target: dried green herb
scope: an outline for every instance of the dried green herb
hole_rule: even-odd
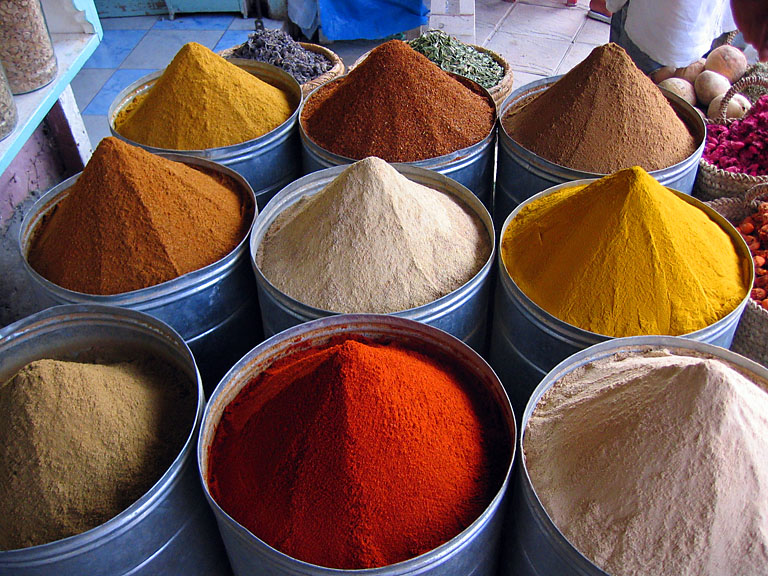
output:
[[[497,85],[502,79],[504,75],[504,70],[489,54],[482,52],[439,30],[430,30],[408,42],[413,49],[422,54],[445,71],[455,73],[473,80],[488,90]]]

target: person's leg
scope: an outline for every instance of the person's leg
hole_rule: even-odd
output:
[[[610,23],[612,14],[608,10],[606,4],[606,0],[590,0],[588,15],[588,17],[593,19],[607,23]]]
[[[626,51],[637,67],[647,75],[650,76],[656,71],[664,66],[660,63],[656,62],[635,45],[626,33],[625,24],[628,9],[630,2],[627,2],[619,11],[613,14],[611,21],[610,35],[609,40],[621,46]]]

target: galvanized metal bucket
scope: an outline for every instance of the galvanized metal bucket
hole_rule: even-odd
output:
[[[562,321],[542,309],[523,293],[510,276],[498,250],[498,274],[489,357],[489,361],[506,387],[516,414],[522,414],[531,393],[541,380],[556,364],[583,349],[611,338],[607,336],[583,330]],[[684,335],[688,339],[714,344],[726,348],[730,347],[742,313],[749,299],[749,292],[736,309],[715,323],[703,329]],[[677,196],[703,211],[733,239],[739,255],[750,278],[747,283],[750,287],[754,278],[754,272],[748,247],[736,229],[718,213],[697,199],[678,191],[673,190]],[[522,203],[507,218],[500,233],[502,238],[511,221],[527,205],[562,188],[590,184],[595,178],[564,183],[537,194]]]
[[[491,243],[491,252],[487,261],[474,277],[463,286],[445,296],[425,305],[394,313],[395,316],[417,320],[442,329],[465,342],[477,351],[483,354],[487,345],[487,320],[492,284],[491,272],[494,264],[495,236],[490,215],[479,199],[462,185],[439,173],[406,164],[392,164],[398,171],[412,181],[449,194],[458,199],[474,213],[486,227]],[[297,180],[279,192],[257,218],[250,239],[251,262],[259,292],[259,302],[265,336],[269,337],[289,327],[335,313],[309,306],[285,294],[268,281],[256,263],[256,255],[259,247],[272,223],[284,210],[306,196],[318,193],[346,169],[346,164],[310,173]]]
[[[487,136],[473,145],[442,156],[403,164],[432,170],[445,175],[465,186],[479,198],[490,212],[493,208],[493,191],[495,171],[496,133],[496,122]],[[302,104],[299,113],[299,131],[301,140],[303,173],[308,174],[326,168],[352,163],[360,159],[353,159],[335,154],[321,147],[309,138],[304,128],[301,118],[305,104],[316,92],[344,78],[343,76],[313,90]],[[471,80],[454,75],[458,79],[465,84],[472,85],[473,90],[486,96],[492,104],[493,99],[486,89]]]
[[[768,369],[735,353],[715,345],[680,337],[664,336],[639,336],[615,339],[594,345],[571,356],[553,368],[535,389],[523,413],[513,494],[505,521],[500,574],[504,576],[558,576],[574,574],[581,576],[610,576],[580,553],[563,535],[548,515],[537,495],[530,478],[523,448],[527,424],[540,398],[559,380],[583,365],[620,353],[641,353],[651,349],[667,348],[680,350],[684,353],[697,353],[715,357],[728,362],[763,379],[768,379]],[[649,575],[654,572],[653,567],[649,567]]]
[[[501,121],[509,110],[527,99],[544,91],[563,76],[555,76],[530,83],[511,93],[502,104],[499,114],[499,144],[494,213],[494,222],[498,230],[513,209],[531,196],[555,185],[574,180],[601,177],[605,175],[576,170],[553,163],[520,145],[510,137]],[[649,172],[661,184],[687,194],[691,194],[705,143],[706,129],[702,118],[690,104],[671,92],[661,89],[671,106],[696,138],[697,148],[693,154],[681,162],[660,170]]]
[[[234,179],[241,187],[246,214],[251,219],[247,233],[235,249],[222,259],[210,265],[158,285],[114,295],[92,295],[68,290],[42,277],[28,262],[28,255],[34,235],[39,224],[69,193],[69,189],[81,175],[75,175],[51,189],[32,206],[22,221],[19,240],[24,266],[43,305],[91,303],[125,307],[145,312],[166,322],[179,332],[194,353],[207,393],[213,388],[224,373],[248,350],[263,339],[257,299],[257,290],[247,255],[249,234],[256,216],[255,200],[251,188],[242,176],[230,169],[204,159],[174,154],[159,154],[167,159],[223,173]]]
[[[46,544],[17,550],[0,551],[0,573],[18,576],[109,576],[124,574],[153,576],[158,574],[225,575],[232,573],[213,517],[201,491],[195,461],[195,449],[204,406],[200,377],[191,354],[181,337],[165,324],[143,313],[114,307],[94,305],[69,305],[50,308],[25,318],[0,330],[0,382],[5,382],[29,362],[45,358],[86,361],[95,355],[116,360],[152,355],[179,368],[189,379],[197,399],[195,416],[184,445],[176,459],[154,486],[128,508],[110,520],[86,532]]]
[[[480,389],[487,392],[497,405],[503,422],[508,426],[509,438],[514,442],[516,431],[515,419],[503,388],[494,373],[482,358],[463,343],[446,333],[421,323],[386,315],[354,314],[324,318],[289,329],[265,341],[243,357],[221,381],[206,406],[198,444],[198,466],[206,497],[216,517],[235,575],[240,576],[255,574],[273,576],[339,576],[346,574],[365,576],[467,576],[496,576],[498,545],[506,502],[506,493],[514,456],[512,444],[503,484],[483,513],[466,529],[449,541],[431,551],[409,560],[380,568],[357,570],[337,570],[299,561],[278,551],[259,539],[229,516],[213,499],[207,486],[209,449],[224,410],[251,379],[276,361],[289,355],[292,351],[321,345],[344,335],[365,337],[375,341],[395,342],[451,358],[464,368]]]
[[[283,90],[292,98],[296,107],[293,114],[280,126],[260,137],[235,145],[199,150],[174,150],[157,148],[127,139],[115,130],[115,119],[122,109],[132,102],[134,98],[148,91],[162,74],[162,70],[144,76],[121,91],[109,107],[108,118],[111,133],[116,137],[154,153],[177,153],[210,160],[231,168],[243,176],[253,188],[259,209],[263,207],[276,192],[301,175],[300,144],[297,127],[297,122],[302,96],[301,87],[291,75],[279,68],[267,63],[246,59],[229,59],[228,61],[264,81]]]

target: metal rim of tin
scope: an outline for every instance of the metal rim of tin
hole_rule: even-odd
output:
[[[454,180],[435,171],[405,163],[392,163],[391,166],[411,181],[450,195],[472,211],[483,224],[489,236],[491,250],[485,263],[469,281],[446,295],[423,305],[391,313],[394,315],[426,322],[444,313],[445,309],[459,305],[465,299],[459,297],[466,293],[468,297],[472,296],[475,287],[487,277],[495,261],[496,247],[496,237],[491,215],[481,201],[466,187]],[[256,255],[261,242],[276,218],[288,208],[304,197],[316,195],[346,169],[350,166],[345,164],[310,173],[296,180],[278,192],[269,202],[257,217],[250,234],[250,255],[252,268],[262,285],[277,300],[288,304],[303,317],[311,320],[340,313],[310,306],[283,292],[270,282],[256,263]],[[311,182],[315,184],[310,191],[305,191],[304,187]],[[443,184],[441,189],[430,184]]]
[[[0,550],[0,560],[11,563],[25,561],[25,557],[32,555],[41,562],[49,558],[59,558],[65,555],[76,554],[98,545],[101,540],[114,538],[130,530],[179,479],[183,470],[190,465],[194,455],[193,445],[197,440],[205,406],[202,381],[192,353],[182,338],[171,326],[145,313],[130,309],[98,304],[66,304],[51,307],[26,317],[0,329],[0,357],[10,348],[34,339],[36,335],[52,333],[72,325],[76,326],[84,322],[101,322],[105,328],[112,326],[134,330],[142,340],[155,339],[174,349],[178,356],[177,367],[181,369],[195,382],[197,398],[194,418],[184,443],[177,456],[158,480],[134,503],[107,521],[84,532],[37,546],[11,550]],[[38,354],[37,359],[46,357]]]
[[[318,319],[289,328],[267,339],[255,347],[230,369],[213,391],[205,408],[200,427],[197,448],[198,471],[206,499],[217,516],[217,521],[222,518],[238,531],[238,537],[258,546],[261,554],[268,556],[293,574],[343,574],[350,573],[375,576],[401,576],[420,573],[428,567],[445,561],[459,552],[498,512],[507,491],[516,454],[518,432],[510,401],[500,381],[493,370],[481,356],[465,343],[444,331],[417,321],[382,314],[343,314]],[[315,348],[342,334],[366,337],[376,341],[397,341],[426,348],[451,357],[464,368],[473,373],[497,402],[501,416],[508,426],[510,445],[509,459],[503,482],[491,501],[477,518],[461,532],[436,548],[421,555],[398,563],[376,568],[349,570],[324,567],[298,560],[272,547],[254,535],[225,512],[211,496],[207,480],[209,447],[223,412],[253,377],[276,361],[289,356],[298,349]]]
[[[521,419],[520,431],[518,437],[519,472],[530,489],[535,507],[533,511],[540,528],[544,530],[551,536],[558,536],[554,549],[562,548],[569,559],[578,558],[583,566],[573,566],[588,571],[578,573],[595,574],[595,570],[602,575],[609,576],[575,547],[558,528],[541,502],[530,476],[524,450],[524,440],[528,422],[542,396],[563,377],[586,364],[622,353],[639,354],[653,350],[668,349],[673,353],[680,351],[710,356],[727,362],[756,375],[764,380],[768,380],[768,369],[760,364],[727,349],[711,344],[679,336],[657,336],[652,335],[617,338],[595,344],[574,354],[559,363],[547,373],[531,395]]]
[[[231,58],[228,62],[287,93],[295,102],[293,113],[281,124],[270,131],[256,138],[239,143],[215,148],[182,150],[152,147],[129,139],[119,133],[115,127],[115,120],[118,114],[138,96],[149,91],[165,70],[159,70],[143,76],[129,85],[118,94],[109,106],[107,117],[111,134],[133,145],[157,154],[166,153],[187,154],[199,157],[215,156],[216,161],[222,161],[234,156],[240,156],[242,148],[256,146],[265,147],[279,139],[284,131],[294,126],[298,122],[299,111],[303,104],[303,97],[301,88],[297,81],[289,74],[276,66],[263,62],[247,59]]]
[[[523,306],[540,328],[546,332],[554,335],[548,326],[554,325],[560,332],[565,333],[573,340],[584,346],[591,346],[599,340],[614,339],[618,337],[591,332],[567,323],[544,310],[522,291],[509,273],[504,262],[502,246],[504,236],[511,222],[523,208],[548,195],[555,193],[561,189],[588,185],[598,180],[598,177],[571,181],[556,185],[534,195],[516,207],[505,220],[501,228],[497,257],[500,281],[504,290],[516,296],[518,302]],[[665,187],[679,198],[702,211],[712,220],[729,236],[742,263],[743,271],[748,275],[747,286],[752,286],[754,279],[754,269],[750,253],[745,241],[733,225],[717,212],[696,198],[671,188]],[[688,339],[699,341],[712,337],[713,326],[722,325],[722,331],[726,331],[727,326],[741,315],[750,298],[750,291],[748,290],[739,304],[727,314],[712,324],[696,331],[681,335]]]
[[[469,79],[453,73],[447,73],[464,84],[471,86],[470,90],[480,94],[493,106],[494,120],[489,133],[481,140],[467,147],[443,155],[411,162],[391,163],[395,164],[405,164],[434,170],[441,166],[453,164],[465,159],[473,157],[478,150],[483,150],[493,142],[500,116],[494,100],[488,91],[479,84]],[[297,121],[302,144],[311,150],[322,152],[322,155],[338,165],[354,163],[359,160],[336,154],[322,147],[309,137],[304,128],[302,117],[306,103],[318,92],[331,86],[335,83],[345,80],[349,73],[349,72],[317,87],[310,92],[302,102],[299,108]]]
[[[207,159],[175,153],[156,153],[165,159],[212,170],[229,176],[239,185],[244,204],[252,211],[251,221],[238,244],[223,258],[204,267],[187,273],[162,283],[131,291],[109,295],[88,294],[67,289],[52,282],[38,273],[29,263],[27,258],[30,246],[41,222],[58,204],[68,196],[69,190],[83,172],[76,174],[52,188],[34,203],[23,219],[19,234],[19,244],[23,265],[29,276],[48,292],[69,303],[89,303],[125,306],[132,306],[138,309],[150,307],[154,303],[167,299],[177,299],[183,296],[186,292],[198,290],[201,285],[207,285],[236,270],[238,263],[246,256],[246,246],[258,214],[258,209],[253,189],[243,177],[232,169]]]
[[[544,166],[551,165],[573,172],[579,179],[597,178],[608,175],[579,170],[552,162],[542,157],[520,144],[509,135],[503,121],[507,111],[521,100],[544,91],[564,76],[556,75],[532,82],[516,90],[507,96],[501,105],[498,115],[498,120],[500,136],[500,144],[536,157]],[[689,103],[670,91],[663,88],[659,88],[677,114],[696,138],[698,142],[696,150],[687,158],[677,163],[661,169],[648,172],[651,176],[658,177],[661,173],[682,171],[690,163],[692,158],[701,158],[706,142],[706,127],[702,118]],[[693,126],[679,114],[684,111],[687,117],[694,122]]]

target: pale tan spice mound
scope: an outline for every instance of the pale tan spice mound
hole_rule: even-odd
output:
[[[532,484],[546,511],[568,540],[599,567],[614,576],[768,576],[768,383],[722,360],[657,349],[643,354],[620,354],[583,366],[554,384],[537,404],[524,435],[524,452]]]
[[[588,331],[614,337],[650,334],[682,335],[702,329],[720,320],[735,309],[747,295],[751,262],[739,254],[731,237],[702,210],[679,197],[639,167],[633,167],[604,177],[590,184],[562,188],[531,202],[522,208],[504,231],[501,252],[506,269],[519,288],[536,304],[560,320]]]
[[[457,289],[470,280],[487,261],[491,250],[489,234],[481,221],[457,200],[447,194],[410,181],[382,159],[368,158],[350,166],[321,191],[287,208],[272,224],[257,250],[256,262],[263,274],[274,286],[300,302],[321,309],[342,313],[360,312],[389,313],[413,308],[433,301]]]
[[[538,95],[511,108],[502,119],[503,125],[510,137],[521,145],[553,163],[577,170],[601,174],[607,174],[637,165],[648,171],[664,169],[685,160],[696,150],[697,142],[684,122],[679,118],[658,87],[638,69],[620,45],[611,43],[595,48],[586,59]]]
[[[178,150],[199,150],[233,145],[257,138],[276,128],[290,117],[298,105],[282,90],[241,69],[200,44],[192,42],[183,46],[149,91],[132,106],[127,107],[114,121],[118,133],[134,142],[158,148]]]
[[[0,495],[0,550],[10,550],[43,544],[80,533],[102,524],[133,504],[164,474],[180,451],[193,426],[196,397],[191,381],[170,365],[149,357],[110,365],[91,364],[45,359],[31,362],[0,387]]]
[[[320,88],[306,101],[300,118],[308,137],[328,151],[357,160],[374,155],[389,162],[411,162],[441,156],[476,144],[489,135],[495,123],[495,107],[489,98],[473,91],[402,41],[393,39],[377,47],[347,75]]]
[[[115,138],[109,137],[102,140],[79,178],[56,208],[35,233],[28,256],[29,263],[38,273],[52,282],[67,289],[90,294],[117,294],[159,284],[218,261],[234,249],[249,229],[252,213],[235,182],[226,176],[203,172],[186,165],[159,157]]]

